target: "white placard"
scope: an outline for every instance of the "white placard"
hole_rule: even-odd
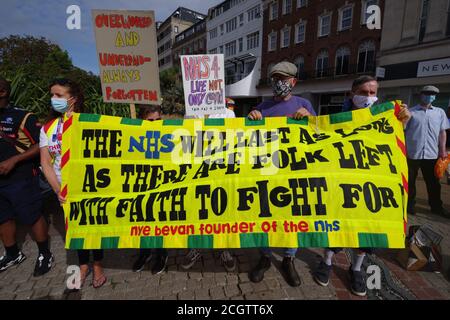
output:
[[[186,114],[188,116],[200,116],[214,114],[226,114],[225,94],[224,63],[224,54],[214,54],[212,55],[186,55],[180,56],[183,80]]]

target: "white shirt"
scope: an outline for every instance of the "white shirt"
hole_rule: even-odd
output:
[[[50,154],[53,160],[53,168],[56,174],[59,183],[61,183],[61,155],[62,151],[61,148],[63,128],[63,121],[59,117],[57,125],[50,128],[50,132],[46,133],[44,130],[45,125],[41,129],[40,134],[40,138],[39,147],[42,148],[47,147]],[[53,138],[49,139],[49,136]]]

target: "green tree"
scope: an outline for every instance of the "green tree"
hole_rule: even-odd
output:
[[[124,104],[107,104],[102,101],[101,84],[98,76],[74,66],[67,51],[62,50],[58,45],[52,43],[43,37],[37,38],[30,36],[22,36],[13,35],[0,39],[0,74],[12,82],[11,100],[17,105],[21,106],[37,114],[40,118],[44,118],[48,112],[50,99],[48,89],[49,84],[54,78],[65,77],[73,80],[81,85],[85,94],[85,102],[86,112],[122,116],[129,116],[129,106]]]
[[[177,114],[184,115],[185,113],[184,97],[182,80],[181,75],[180,68],[177,66],[172,67],[172,68],[165,70],[160,73],[160,77],[161,93],[163,100],[162,105],[162,109],[164,114]]]

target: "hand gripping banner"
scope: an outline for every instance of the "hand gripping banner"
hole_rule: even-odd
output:
[[[146,121],[90,114],[74,114],[64,122],[62,169],[63,193],[68,200],[64,205],[66,228],[66,249],[123,248],[235,248],[268,247],[351,247],[404,248],[408,184],[403,127],[394,114],[399,111],[399,101],[361,110],[298,120],[282,117],[251,121],[247,118],[223,119]]]

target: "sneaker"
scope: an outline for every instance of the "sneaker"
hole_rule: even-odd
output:
[[[54,259],[53,255],[50,252],[46,254],[39,254],[38,258],[37,258],[33,275],[36,277],[41,276],[49,272],[52,266]]]
[[[230,253],[228,250],[224,250],[221,255],[220,258],[222,264],[226,270],[228,272],[232,272],[235,270],[236,266],[236,262],[234,258]]]
[[[314,272],[313,275],[313,279],[320,285],[325,287],[329,284],[329,280],[331,269],[332,271],[332,266],[327,265],[324,261],[321,261],[317,268]]]
[[[147,263],[151,260],[151,254],[140,254],[138,258],[133,265],[132,270],[134,272],[141,272],[144,268]]]
[[[26,258],[26,257],[20,250],[16,257],[12,257],[5,254],[4,256],[0,257],[0,272],[2,272],[11,267],[15,265],[17,265],[24,261]]]
[[[158,274],[162,273],[165,269],[167,264],[168,259],[168,255],[166,254],[157,254],[156,257],[156,261],[151,270],[152,274]]]
[[[282,269],[284,272],[286,276],[286,280],[290,286],[295,287],[296,287],[300,286],[301,282],[300,278],[295,268],[294,262],[295,258],[296,257],[293,257],[285,256],[282,262]]]
[[[352,270],[352,266],[350,266],[349,273],[350,274],[351,288],[352,293],[358,296],[362,297],[366,295],[366,282],[365,273],[362,271],[354,271]]]
[[[250,272],[249,277],[250,280],[255,283],[261,282],[264,278],[264,273],[269,269],[271,265],[271,261],[270,257],[269,257],[262,255],[257,266]]]
[[[190,269],[201,257],[201,254],[199,250],[195,249],[191,249],[185,257],[183,262],[181,265],[182,268],[186,270]]]

